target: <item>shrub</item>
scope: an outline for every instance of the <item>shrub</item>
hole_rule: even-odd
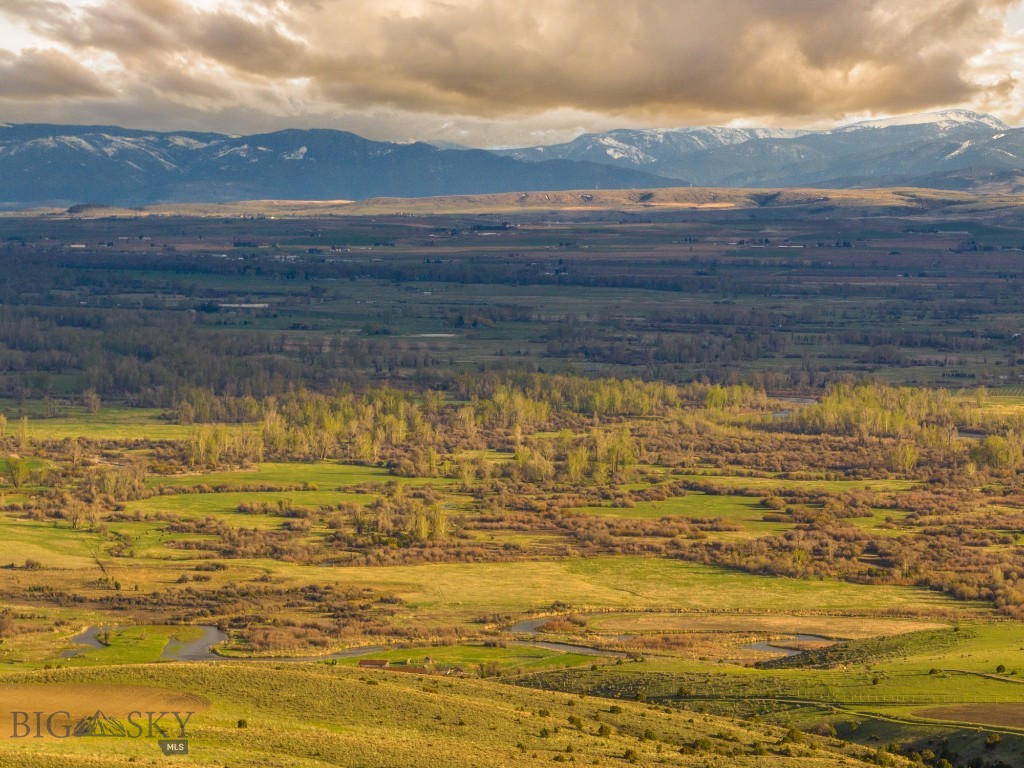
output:
[[[785,736],[782,739],[780,743],[785,744],[802,744],[805,740],[805,736],[803,732],[794,727],[789,729]]]

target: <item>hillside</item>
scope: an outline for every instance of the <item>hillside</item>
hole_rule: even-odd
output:
[[[6,681],[39,684],[26,702],[45,711],[65,706],[69,694],[80,700],[91,692],[107,717],[123,721],[134,698],[148,700],[152,687],[181,691],[195,713],[186,726],[190,754],[173,758],[176,766],[340,766],[412,768],[442,766],[538,766],[570,761],[601,765],[653,764],[700,767],[721,759],[746,768],[782,767],[827,768],[866,766],[867,749],[807,736],[798,744],[785,743],[786,729],[629,703],[613,707],[605,700],[533,691],[494,682],[357,671],[321,665],[174,665],[154,667],[113,667],[10,677]],[[70,753],[79,768],[123,766],[161,757],[154,738],[4,740],[0,753],[4,766],[31,768],[68,763]],[[112,704],[113,692],[124,705]]]
[[[812,209],[819,212],[840,208],[890,209],[894,212],[919,213],[951,206],[976,211],[1014,210],[1021,204],[1017,196],[912,188],[817,189],[813,188],[750,189],[672,187],[629,190],[563,190],[422,197],[380,197],[361,200],[283,200],[261,199],[222,203],[165,203],[138,207],[83,205],[66,208],[35,209],[34,213],[55,217],[81,219],[134,218],[152,216],[297,218],[331,216],[494,214],[561,212],[570,215],[622,213],[640,217],[683,211],[720,211],[754,209]]]

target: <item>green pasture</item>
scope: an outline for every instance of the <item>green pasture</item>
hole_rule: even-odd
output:
[[[687,710],[756,718],[813,731],[830,722],[836,726],[841,737],[874,748],[879,743],[917,744],[916,749],[950,739],[965,760],[972,755],[1015,761],[1024,745],[1018,737],[1024,734],[1024,687],[1022,677],[1024,656],[1019,625],[1009,622],[967,623],[893,637],[856,641],[835,648],[830,664],[818,665],[816,657],[803,662],[797,656],[789,668],[757,668],[709,659],[686,660],[665,656],[648,656],[641,660],[590,668],[541,672],[520,679],[524,685],[617,698],[624,701],[641,699]],[[993,732],[1003,734],[1003,744],[985,740]]]
[[[443,667],[459,667],[468,672],[475,672],[480,665],[488,665],[504,672],[526,672],[591,664],[595,661],[595,657],[581,654],[560,652],[529,645],[514,644],[503,647],[493,647],[477,645],[434,646],[399,648],[373,653],[362,658],[385,659],[394,664],[403,664],[415,667],[427,664]],[[350,666],[357,666],[361,658],[352,658],[339,662]]]
[[[841,493],[854,490],[872,490],[882,492],[899,492],[914,489],[918,481],[898,479],[836,480],[815,479],[811,480],[768,477],[749,477],[718,474],[710,470],[699,474],[685,474],[678,477],[682,480],[710,483],[728,489],[749,489],[759,492],[772,493],[787,490],[816,493]]]
[[[165,411],[159,409],[137,408],[113,404],[103,404],[97,413],[89,413],[80,406],[60,407],[61,415],[51,418],[28,415],[27,434],[30,440],[59,440],[78,437],[94,440],[180,440],[185,438],[194,427],[175,424],[163,418]],[[15,434],[17,429],[17,417],[8,411],[8,434]]]
[[[930,705],[971,704],[1024,705],[1024,651],[1021,627],[1015,622],[972,622],[900,635],[852,641],[829,650],[829,662],[821,665],[815,656],[802,663],[798,656],[785,668],[756,668],[706,660],[679,659],[668,656],[649,656],[641,661],[572,672],[551,672],[536,679],[546,685],[559,683],[564,690],[594,692],[632,699],[641,693],[650,699],[706,701],[720,712],[732,702],[773,701],[780,711],[792,706],[786,702],[802,701],[828,707],[838,706],[866,714],[881,711],[911,716],[915,710]]]
[[[691,491],[684,496],[671,498],[661,501],[641,501],[630,507],[591,506],[579,508],[575,511],[596,515],[629,519],[656,520],[663,518],[682,517],[697,519],[721,519],[725,522],[741,526],[746,534],[766,534],[782,532],[793,527],[790,523],[764,521],[763,517],[769,510],[760,505],[759,499],[732,495],[712,495]],[[723,534],[712,532],[712,536],[729,538],[729,532]]]
[[[3,551],[0,555],[0,564],[12,563],[20,567],[28,559],[39,561],[44,567],[71,571],[98,572],[95,557],[105,539],[100,533],[73,529],[68,526],[49,521],[40,521],[6,515],[0,518],[0,540],[3,544]]]
[[[344,464],[326,461],[313,463],[285,462],[269,462],[260,464],[250,469],[231,471],[220,471],[168,476],[154,476],[150,478],[150,484],[185,487],[192,487],[198,485],[220,486],[285,485],[307,484],[314,485],[321,491],[332,490],[340,486],[349,486],[367,483],[377,485],[392,482],[405,485],[446,485],[454,482],[444,478],[411,478],[392,475],[386,468]]]
[[[251,514],[236,511],[239,505],[245,503],[264,503],[276,506],[280,503],[301,507],[314,508],[336,505],[343,502],[367,503],[374,497],[364,494],[350,494],[326,490],[322,491],[253,492],[198,493],[157,496],[127,503],[127,509],[144,513],[169,512],[184,517],[231,516],[233,524],[245,527],[273,527],[283,522],[285,518],[274,514]]]
[[[615,637],[687,633],[710,635],[719,633],[750,634],[754,633],[773,638],[804,634],[839,640],[862,639],[904,634],[950,626],[922,619],[891,618],[882,616],[846,615],[808,611],[747,613],[733,612],[683,611],[663,612],[649,611],[599,613],[585,616],[586,632]]]
[[[581,612],[608,609],[641,609],[770,612],[806,611],[939,617],[949,615],[986,616],[991,609],[980,603],[959,602],[934,591],[908,587],[861,585],[835,581],[816,581],[754,575],[670,559],[622,556],[585,559],[524,561],[501,563],[447,563],[403,566],[326,569],[301,568],[285,563],[266,563],[267,570],[300,582],[329,581],[342,585],[374,588],[400,596],[412,610],[428,615],[466,619],[497,612],[510,614],[548,611],[553,603],[566,604]]]
[[[887,536],[899,536],[907,532],[907,528],[903,527],[903,522],[909,513],[904,510],[880,509],[871,509],[872,514],[867,517],[844,518],[844,522],[857,528],[867,530],[876,535]],[[889,527],[890,520],[895,527]]]

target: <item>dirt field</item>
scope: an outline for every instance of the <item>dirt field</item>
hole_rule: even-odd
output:
[[[976,723],[981,724],[1017,728],[1024,728],[1024,707],[1018,704],[986,704],[978,703],[933,707],[913,711],[914,716],[923,718],[948,721]]]
[[[611,614],[607,616],[595,616],[591,621],[591,627],[602,632],[749,632],[753,631],[816,635],[842,639],[858,639],[901,634],[929,629],[937,629],[946,625],[938,623],[895,619],[806,615],[787,615],[663,613],[636,613],[632,614]]]

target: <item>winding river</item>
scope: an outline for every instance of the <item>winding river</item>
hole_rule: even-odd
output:
[[[201,630],[200,637],[184,642],[172,637],[161,654],[160,660],[182,662],[235,661],[289,663],[318,662],[358,657],[389,650],[390,646],[378,645],[348,648],[328,655],[291,657],[230,657],[217,654],[214,649],[228,639],[228,635],[216,626],[208,625],[191,625]],[[607,657],[625,657],[624,653],[584,645],[538,640],[512,640],[509,644],[538,647],[557,652]],[[71,642],[86,647],[68,650],[61,655],[65,658],[72,658],[91,649],[100,649],[106,647],[97,639],[103,631],[117,631],[121,627],[90,627],[71,638]],[[510,633],[535,635],[539,633],[539,627],[552,617],[523,620],[507,629]]]
[[[228,639],[227,633],[213,625],[192,625],[201,630],[200,637],[185,641],[171,637],[161,654],[161,660],[183,662],[231,661],[305,663],[358,657],[389,650],[390,646],[378,645],[348,648],[328,655],[291,657],[228,657],[217,654],[214,649]],[[523,620],[508,627],[505,631],[514,635],[531,635],[533,639],[508,641],[513,645],[537,647],[561,653],[572,653],[600,657],[626,658],[627,653],[585,645],[536,639],[541,627],[553,617],[548,616]],[[788,646],[790,643],[813,644],[833,642],[826,638],[814,635],[798,634],[788,641],[765,641],[748,644],[742,647],[747,650],[780,653],[790,656],[798,655],[806,650]],[[71,642],[84,647],[65,651],[61,657],[72,658],[91,649],[105,648],[98,638],[103,631],[118,631],[119,627],[89,627],[71,638]]]
[[[213,625],[191,625],[201,630],[200,637],[190,640],[184,641],[171,637],[161,654],[161,660],[183,662],[228,661],[297,662],[329,661],[333,659],[352,658],[387,650],[386,646],[378,645],[349,648],[325,656],[279,657],[249,658],[245,657],[228,657],[217,654],[214,649],[229,638],[227,633]],[[114,632],[124,627],[89,627],[71,638],[71,643],[88,647],[63,651],[62,658],[72,658],[91,649],[99,649],[107,647],[97,639],[105,631]]]

